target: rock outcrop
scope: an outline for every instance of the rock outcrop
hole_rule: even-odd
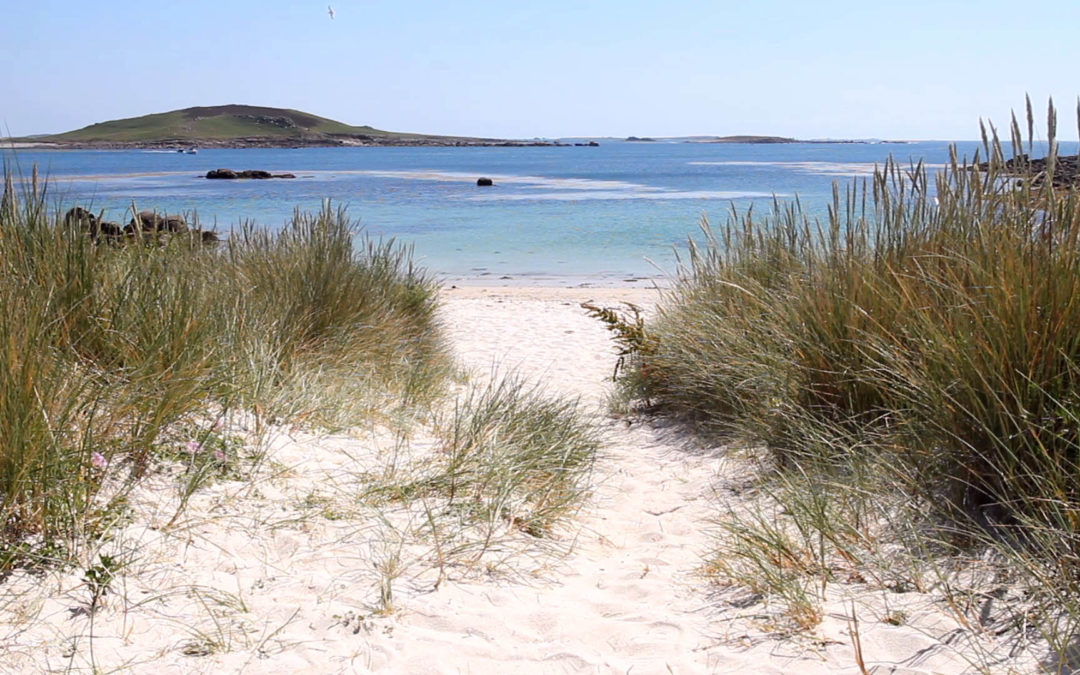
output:
[[[219,168],[208,172],[205,177],[208,179],[263,179],[278,178],[289,179],[297,177],[293,174],[289,173],[275,174],[262,170],[247,170],[237,171],[225,168]]]
[[[149,243],[164,244],[168,242],[170,238],[177,236],[185,237],[193,243],[211,244],[221,241],[219,236],[215,231],[190,228],[185,219],[179,215],[160,214],[153,211],[140,211],[123,229],[123,233],[129,239],[137,238]]]
[[[1026,180],[1030,179],[1032,186],[1041,186],[1049,179],[1052,187],[1062,189],[1073,187],[1080,187],[1080,159],[1077,155],[1067,156],[1060,156],[1056,158],[1052,178],[1048,174],[1049,164],[1047,158],[1030,159],[1027,154],[1021,154],[1004,162],[1001,169],[1004,174]],[[985,162],[971,167],[983,171],[990,170],[990,162]]]
[[[197,229],[192,230],[182,216],[157,213],[149,210],[141,211],[123,227],[117,223],[102,220],[100,217],[81,207],[73,207],[66,212],[63,219],[66,225],[83,231],[95,242],[105,242],[116,245],[137,240],[153,243],[164,244],[171,235],[188,235],[192,240],[206,244],[220,241],[219,235],[213,231]]]
[[[493,186],[494,184],[492,179],[487,177],[481,177],[477,179],[476,184],[478,186],[484,187],[489,186]]]
[[[163,215],[153,211],[140,211],[124,228],[124,233],[131,235],[141,233],[176,233],[187,232],[189,228],[184,217],[177,215]]]
[[[85,232],[96,241],[101,237],[110,238],[118,238],[124,234],[123,228],[117,223],[102,220],[91,212],[81,207],[75,207],[65,212],[64,221],[69,227],[77,227]]]

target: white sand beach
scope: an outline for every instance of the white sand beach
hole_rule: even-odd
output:
[[[484,543],[456,531],[442,538],[423,508],[363,496],[373,478],[439,451],[434,438],[422,427],[402,437],[383,427],[330,436],[299,428],[278,428],[268,442],[266,456],[246,479],[216,482],[193,493],[176,519],[182,497],[170,475],[158,476],[134,494],[136,520],[118,524],[110,538],[79,554],[88,567],[108,554],[123,563],[93,612],[84,569],[14,574],[0,585],[0,670],[7,672],[318,673],[953,673],[970,671],[955,624],[927,595],[868,592],[858,583],[828,589],[823,623],[800,636],[778,635],[767,599],[736,602],[746,594],[712,585],[701,570],[717,534],[713,522],[723,503],[735,506],[741,464],[718,449],[702,449],[658,421],[610,416],[606,401],[616,357],[608,332],[578,305],[584,300],[610,305],[628,301],[649,308],[657,292],[647,288],[490,288],[465,286],[442,291],[443,318],[459,360],[476,383],[495,373],[517,372],[555,393],[579,397],[602,428],[603,447],[593,475],[594,493],[575,520],[548,539],[537,539],[508,525]],[[883,620],[900,608],[907,619],[898,626]]]

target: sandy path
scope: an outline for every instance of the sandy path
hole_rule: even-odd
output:
[[[710,669],[704,598],[694,572],[700,563],[701,527],[709,515],[704,497],[715,471],[714,461],[674,451],[655,431],[608,420],[605,425],[605,451],[597,469],[597,491],[572,554],[553,571],[552,580],[528,586],[490,587],[455,586],[441,590],[437,597],[413,599],[397,631],[399,637],[414,630],[440,647],[440,672],[506,672],[512,660],[518,672],[705,672]],[[462,362],[483,375],[494,365],[544,382],[549,391],[577,396],[600,416],[615,357],[607,332],[578,307],[579,301],[596,298],[596,292],[563,292],[545,300],[523,299],[520,292],[494,291],[483,293],[466,291],[446,298],[445,317]],[[396,667],[421,672],[432,665],[425,655],[414,661],[407,656],[413,641],[404,638]],[[648,292],[606,293],[605,303],[621,296],[641,302],[650,300]]]
[[[609,307],[625,301],[651,308],[657,295],[645,289],[462,289],[445,292],[445,317],[460,359],[479,373],[490,372],[493,363],[545,382],[551,391],[579,396],[604,425],[605,449],[596,467],[596,492],[573,550],[549,581],[524,587],[451,586],[432,596],[412,600],[397,629],[401,647],[392,662],[402,671],[433,672],[428,655],[409,658],[415,637],[431,643],[440,653],[438,672],[461,673],[546,672],[605,673],[814,673],[859,672],[850,641],[848,615],[836,602],[814,639],[790,641],[769,638],[750,624],[717,620],[708,585],[698,572],[711,545],[710,523],[716,516],[716,490],[731,467],[720,452],[698,452],[662,428],[610,418],[604,405],[616,356],[608,332],[578,306],[587,299]],[[968,666],[919,629],[878,624],[863,626],[864,658],[872,673],[960,672]],[[937,632],[956,627],[934,625]]]
[[[550,391],[579,396],[604,425],[605,450],[598,463],[593,504],[582,519],[582,529],[574,549],[547,582],[525,587],[477,587],[462,585],[442,590],[437,597],[413,599],[397,636],[416,630],[440,647],[440,672],[503,673],[512,660],[517,672],[664,673],[728,672],[755,663],[754,672],[789,672],[790,660],[782,657],[763,663],[753,655],[715,649],[718,640],[711,636],[704,583],[697,573],[708,544],[709,496],[721,459],[682,451],[658,429],[612,420],[604,413],[605,398],[616,356],[608,332],[578,306],[587,299],[610,305],[622,300],[648,307],[655,294],[640,290],[565,290],[543,293],[511,289],[481,291],[463,289],[446,294],[445,318],[461,360],[479,373],[490,372],[492,364],[543,381]],[[424,656],[409,660],[410,639],[403,639],[397,667],[423,672],[432,665]]]

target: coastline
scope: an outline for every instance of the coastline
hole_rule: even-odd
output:
[[[288,149],[319,148],[380,147],[568,147],[575,144],[555,141],[535,141],[469,138],[465,137],[380,137],[358,138],[354,137],[339,139],[290,139],[268,138],[206,139],[168,139],[152,141],[124,142],[101,141],[81,142],[32,141],[0,139],[0,147],[7,149],[25,149],[67,151],[72,150],[174,150],[179,152],[186,148],[215,149]]]
[[[537,140],[493,139],[467,137],[411,136],[362,136],[339,138],[298,138],[250,137],[227,139],[166,139],[146,141],[42,141],[0,138],[0,148],[12,150],[24,149],[65,151],[74,150],[165,150],[181,152],[186,148],[213,149],[294,149],[317,148],[392,147],[505,147],[514,148],[537,147],[595,147],[599,145],[595,140],[581,137],[592,142],[578,142],[579,136],[567,139]],[[636,144],[676,143],[710,145],[787,145],[796,144],[841,145],[908,144],[915,142],[906,140],[832,139],[805,139],[763,136],[731,136],[727,137],[687,136],[682,137],[632,138],[623,139],[605,138],[605,142]]]
[[[503,293],[510,295],[529,295],[533,292],[541,293],[545,292],[574,295],[578,292],[603,292],[617,295],[624,291],[629,294],[667,289],[672,286],[672,278],[665,276],[599,275],[592,274],[572,275],[490,275],[481,277],[449,274],[432,271],[443,291],[458,291],[462,293],[478,293],[482,294]]]
[[[584,285],[563,286],[551,285],[485,285],[478,283],[462,283],[455,285],[444,285],[439,291],[440,299],[450,302],[466,300],[494,300],[498,302],[551,302],[578,305],[584,302],[592,302],[624,305],[628,303],[644,309],[654,307],[662,296],[665,288],[657,286],[644,286],[618,287],[607,285],[588,286]]]

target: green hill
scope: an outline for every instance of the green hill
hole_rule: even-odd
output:
[[[297,110],[232,104],[219,106],[197,107],[98,123],[74,131],[32,138],[37,143],[53,143],[68,147],[165,147],[187,145],[218,147],[263,147],[333,145],[466,145],[499,143],[495,140],[387,132],[368,126],[353,126]]]

